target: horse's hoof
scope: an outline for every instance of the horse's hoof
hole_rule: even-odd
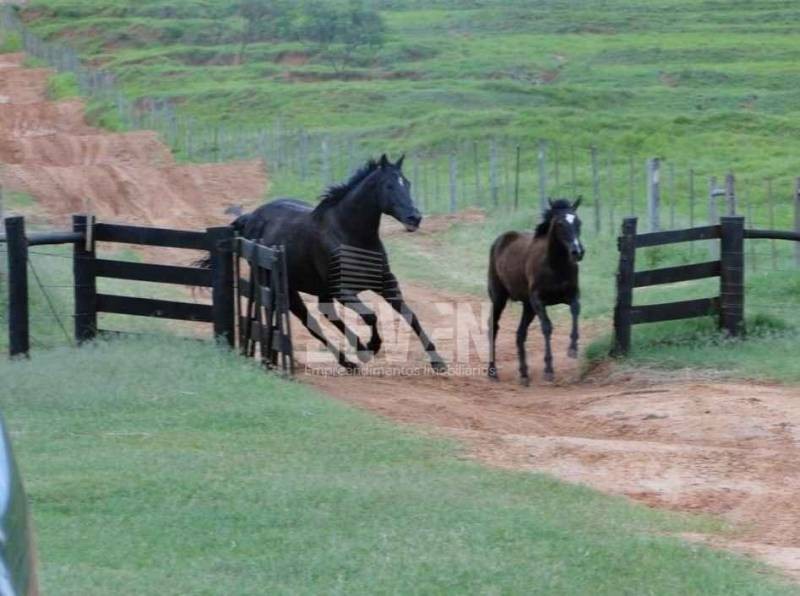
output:
[[[545,372],[544,374],[544,378],[545,382],[552,382],[555,380],[555,376],[553,372]]]
[[[376,339],[374,340],[370,340],[367,345],[367,349],[372,352],[373,356],[378,354],[382,346],[382,339]]]
[[[360,375],[361,369],[357,364],[347,361],[340,365],[344,368],[347,375]]]
[[[374,352],[370,350],[360,350],[356,353],[358,358],[362,363],[368,363],[374,356]]]
[[[572,347],[568,349],[567,356],[572,359],[577,359],[578,357],[578,349],[576,348],[572,348]]]
[[[442,373],[448,371],[448,365],[444,361],[440,360],[433,360],[431,363],[433,370],[438,373]]]
[[[523,387],[529,387],[530,385],[530,378],[527,376],[522,376],[524,377],[520,377],[519,382]]]

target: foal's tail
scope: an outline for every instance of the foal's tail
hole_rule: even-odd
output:
[[[243,214],[231,223],[237,235],[242,235],[248,222],[249,222],[252,214]],[[192,266],[204,269],[211,269],[211,257],[209,256],[192,262]]]

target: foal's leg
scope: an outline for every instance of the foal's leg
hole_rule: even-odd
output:
[[[326,338],[321,327],[316,319],[310,315],[306,306],[298,292],[290,292],[290,310],[301,322],[311,335],[323,343],[328,350],[332,353],[342,367],[350,371],[358,371],[358,365],[352,363],[347,360],[343,353]]]
[[[535,315],[533,308],[530,304],[523,304],[523,311],[517,332],[517,347],[519,362],[520,383],[524,386],[528,386],[530,382],[526,357],[526,351],[525,344],[527,337],[529,327]]]
[[[501,293],[491,292],[492,304],[492,311],[489,322],[490,340],[490,360],[488,370],[488,376],[494,380],[498,380],[498,373],[496,365],[496,340],[499,329],[499,322],[502,314],[507,303],[508,298],[505,293]]]
[[[545,365],[544,376],[545,381],[549,382],[554,380],[553,360],[551,347],[552,323],[548,315],[544,305],[535,293],[530,301],[535,314],[539,316],[540,320],[541,328],[545,341],[545,350],[544,361]]]
[[[572,317],[572,329],[570,337],[571,339],[570,345],[568,351],[568,357],[573,358],[578,358],[578,344],[579,336],[578,321],[581,310],[580,300],[576,296],[570,304],[570,310]]]
[[[335,309],[332,298],[326,297],[321,297],[318,304],[318,308],[325,318],[340,332],[346,337],[348,341],[357,351],[359,359],[366,363],[370,358],[365,356],[367,350],[356,333],[346,326],[339,316]]]
[[[384,277],[384,287],[382,295],[392,307],[396,311],[402,316],[411,327],[420,340],[431,361],[433,369],[438,372],[443,372],[447,370],[447,365],[442,358],[437,352],[435,346],[423,330],[416,315],[408,306],[404,300],[397,281],[395,277],[391,272],[387,270]]]

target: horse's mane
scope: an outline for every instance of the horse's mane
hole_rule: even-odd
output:
[[[535,236],[537,238],[545,236],[549,233],[550,226],[552,221],[554,211],[572,209],[572,204],[567,200],[561,199],[550,202],[550,208],[545,211],[543,215],[543,221],[536,227]]]
[[[317,216],[338,204],[346,195],[379,167],[378,162],[371,158],[369,161],[351,175],[351,176],[346,182],[333,185],[327,188],[320,198],[320,201],[314,210],[313,214]]]

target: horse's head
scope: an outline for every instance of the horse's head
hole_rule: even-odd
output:
[[[407,231],[413,232],[418,229],[422,220],[422,216],[411,196],[411,182],[402,174],[403,156],[396,163],[392,164],[384,153],[379,162],[378,167],[376,185],[378,195],[377,198],[382,212],[396,219],[404,225]]]
[[[579,196],[572,204],[566,200],[549,200],[551,219],[551,233],[555,234],[556,239],[562,244],[573,263],[581,262],[586,252],[580,239],[581,229],[581,221],[577,214],[577,210],[583,198]]]

